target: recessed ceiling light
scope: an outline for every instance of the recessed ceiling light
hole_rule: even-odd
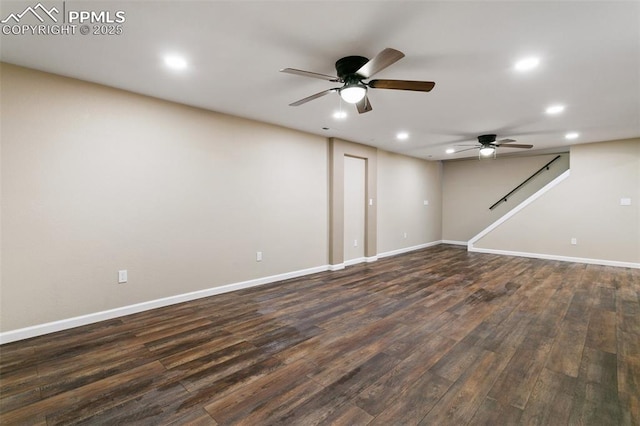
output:
[[[404,140],[408,139],[409,135],[407,132],[398,132],[396,136],[397,139],[400,140]]]
[[[337,111],[333,113],[333,117],[336,119],[343,119],[347,117],[347,113],[344,111]]]
[[[455,153],[455,149],[451,148],[450,148],[446,150],[446,153],[449,154]]]
[[[186,60],[182,57],[175,55],[168,55],[164,57],[164,62],[166,66],[172,69],[178,70],[182,70],[186,68],[187,64]]]
[[[564,105],[553,105],[546,108],[545,112],[551,115],[558,114],[564,111],[565,107]]]
[[[579,137],[579,133],[575,132],[570,132],[565,134],[565,138],[570,140],[575,139]]]
[[[530,58],[526,58],[519,61],[515,64],[515,69],[519,71],[528,71],[533,69],[539,65],[539,58],[535,57],[528,57]]]

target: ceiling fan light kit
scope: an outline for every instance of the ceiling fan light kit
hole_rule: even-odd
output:
[[[340,59],[334,64],[338,77],[291,68],[286,68],[279,70],[283,72],[308,77],[321,79],[337,83],[343,83],[343,87],[331,88],[291,103],[290,106],[298,106],[333,92],[338,92],[341,98],[346,102],[354,104],[360,114],[371,111],[372,107],[367,97],[368,88],[377,89],[385,89],[430,92],[436,84],[434,82],[426,81],[392,80],[381,79],[364,82],[378,72],[386,68],[404,57],[403,53],[395,49],[386,48],[370,60],[362,56],[348,56]]]
[[[495,153],[496,151],[495,147],[491,146],[485,146],[481,148],[480,147],[479,154],[482,157],[487,157],[491,156],[495,157]]]
[[[343,100],[348,103],[355,104],[363,100],[367,93],[367,89],[365,85],[357,81],[358,82],[348,83],[343,87],[339,90],[340,95]]]

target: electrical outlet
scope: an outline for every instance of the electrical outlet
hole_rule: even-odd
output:
[[[119,270],[118,273],[118,283],[126,283],[128,280],[128,274],[127,270]]]
[[[407,234],[405,231],[403,235],[405,239],[407,238]]]
[[[263,257],[262,253],[263,252],[260,251],[256,252],[256,261],[258,262],[262,261]]]
[[[358,240],[356,239],[355,238],[353,246],[356,247],[358,247]]]
[[[573,237],[575,238],[571,238],[571,244],[573,245],[577,245],[577,238]]]

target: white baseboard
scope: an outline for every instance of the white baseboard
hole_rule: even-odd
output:
[[[0,345],[3,344],[69,329],[119,317],[157,308],[243,289],[326,271],[331,270],[334,265],[326,265],[255,279],[187,293],[149,301],[117,308],[66,319],[0,333]]]
[[[538,253],[522,252],[496,249],[480,248],[474,246],[477,242],[517,213],[559,184],[570,176],[570,170],[567,170],[546,185],[489,226],[474,237],[467,243],[467,248],[469,252],[473,252],[513,256],[544,259],[589,264],[630,268],[640,268],[640,264],[638,263],[598,259],[584,258]]]
[[[265,277],[206,289],[177,295],[89,314],[18,329],[0,333],[0,345],[69,329],[111,319],[171,305],[252,287],[326,271],[336,271],[344,269],[346,266],[364,262],[374,262],[380,258],[404,253],[440,244],[441,240],[396,250],[369,257],[364,257],[333,265],[326,265]]]
[[[330,270],[334,271],[337,270],[343,269],[347,266],[355,265],[361,263],[369,263],[374,262],[378,260],[378,255],[374,255],[376,256],[363,257],[347,260],[342,263],[334,265],[330,265]]]
[[[503,255],[551,260],[588,264],[619,267],[640,269],[640,263],[616,261],[599,259],[583,258],[546,254],[522,252],[479,248],[471,247],[467,250],[473,252]]]
[[[392,256],[442,244],[468,245],[467,243],[444,240],[440,240],[414,246],[381,253],[376,256],[356,259],[338,264],[320,266],[231,284],[163,298],[71,318],[0,333],[0,345],[69,329],[144,311],[234,291],[253,287],[326,271],[336,271],[344,269],[346,265],[364,262],[373,262],[381,258]],[[468,250],[474,252],[544,259],[640,269],[640,263],[614,261],[571,257],[543,254],[476,248],[469,244]]]
[[[365,262],[367,258],[363,257],[361,257],[359,258],[351,259],[344,262],[343,264],[346,266],[350,266]]]
[[[458,245],[463,246],[467,246],[468,242],[467,241],[463,241],[445,240],[441,240],[442,244]]]
[[[409,252],[441,244],[443,241],[441,240],[426,243],[414,246],[398,249],[378,254],[377,258],[382,258],[392,256]]]

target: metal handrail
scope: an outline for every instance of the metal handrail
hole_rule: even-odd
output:
[[[492,210],[498,205],[503,202],[506,202],[510,196],[531,180],[536,176],[541,173],[545,170],[549,170],[549,166],[554,162],[560,158],[561,158],[561,155],[557,155],[557,156],[542,167],[516,187],[507,194],[499,199],[499,200],[488,208]]]

